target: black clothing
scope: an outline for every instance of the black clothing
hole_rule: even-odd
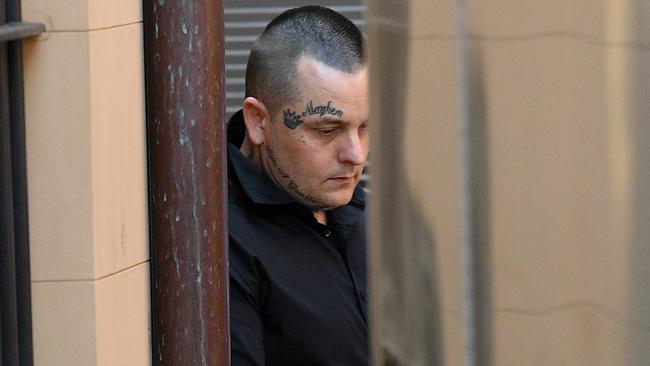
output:
[[[362,366],[369,364],[366,309],[365,192],[358,186],[349,205],[327,211],[327,226],[318,223],[308,208],[295,202],[292,197],[251,164],[234,145],[228,144],[229,198],[230,310],[232,366],[250,365],[309,366],[313,365]],[[236,114],[229,124],[240,123],[241,114]]]

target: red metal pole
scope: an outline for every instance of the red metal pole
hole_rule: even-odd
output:
[[[224,55],[223,4],[221,0],[144,0],[144,24],[146,75],[150,217],[151,232],[153,365],[229,365],[229,337],[227,283],[226,155],[224,125]]]

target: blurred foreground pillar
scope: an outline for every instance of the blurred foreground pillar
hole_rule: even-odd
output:
[[[148,137],[151,227],[153,361],[155,365],[229,365],[227,288],[226,166],[225,159],[223,74],[224,70],[223,5],[221,1],[205,0],[189,2],[177,0],[155,1],[144,0]]]
[[[470,40],[467,60],[458,60],[454,0],[368,1],[368,25],[371,65],[372,172],[371,225],[372,343],[376,365],[462,365],[461,276],[459,254],[460,218],[459,94],[458,64],[468,64],[468,108],[471,124],[473,179],[471,186],[477,293],[476,301],[477,359],[479,365],[641,365],[650,363],[650,253],[650,37],[646,26],[650,20],[650,8],[644,0],[604,1],[598,3],[503,1],[497,5],[467,0]]]

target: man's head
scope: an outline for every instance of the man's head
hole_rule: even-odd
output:
[[[296,81],[297,63],[301,56],[308,56],[338,70],[353,73],[366,64],[363,46],[363,36],[357,27],[349,20],[340,14],[330,9],[318,6],[306,6],[286,11],[272,20],[252,46],[246,72],[246,96],[252,96],[263,101],[272,113],[278,113],[281,102],[300,99],[300,86]]]
[[[347,204],[359,179],[367,156],[368,142],[367,70],[364,53],[362,35],[353,23],[338,13],[322,7],[308,6],[287,11],[273,20],[253,46],[247,69],[246,80],[247,95],[243,107],[248,137],[241,151],[251,154],[254,163],[298,201],[317,210],[332,208]]]

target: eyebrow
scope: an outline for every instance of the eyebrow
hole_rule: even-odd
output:
[[[340,119],[336,117],[322,116],[324,117],[317,117],[317,119],[309,120],[304,120],[304,124],[311,127],[330,126],[339,126],[348,124],[352,124],[352,122],[347,121]],[[363,124],[367,124],[369,120],[365,120],[360,123]]]
[[[349,123],[337,118],[321,117],[315,120],[306,120],[304,123],[311,126],[316,127],[324,125],[329,125],[327,126],[336,125],[341,125]]]

